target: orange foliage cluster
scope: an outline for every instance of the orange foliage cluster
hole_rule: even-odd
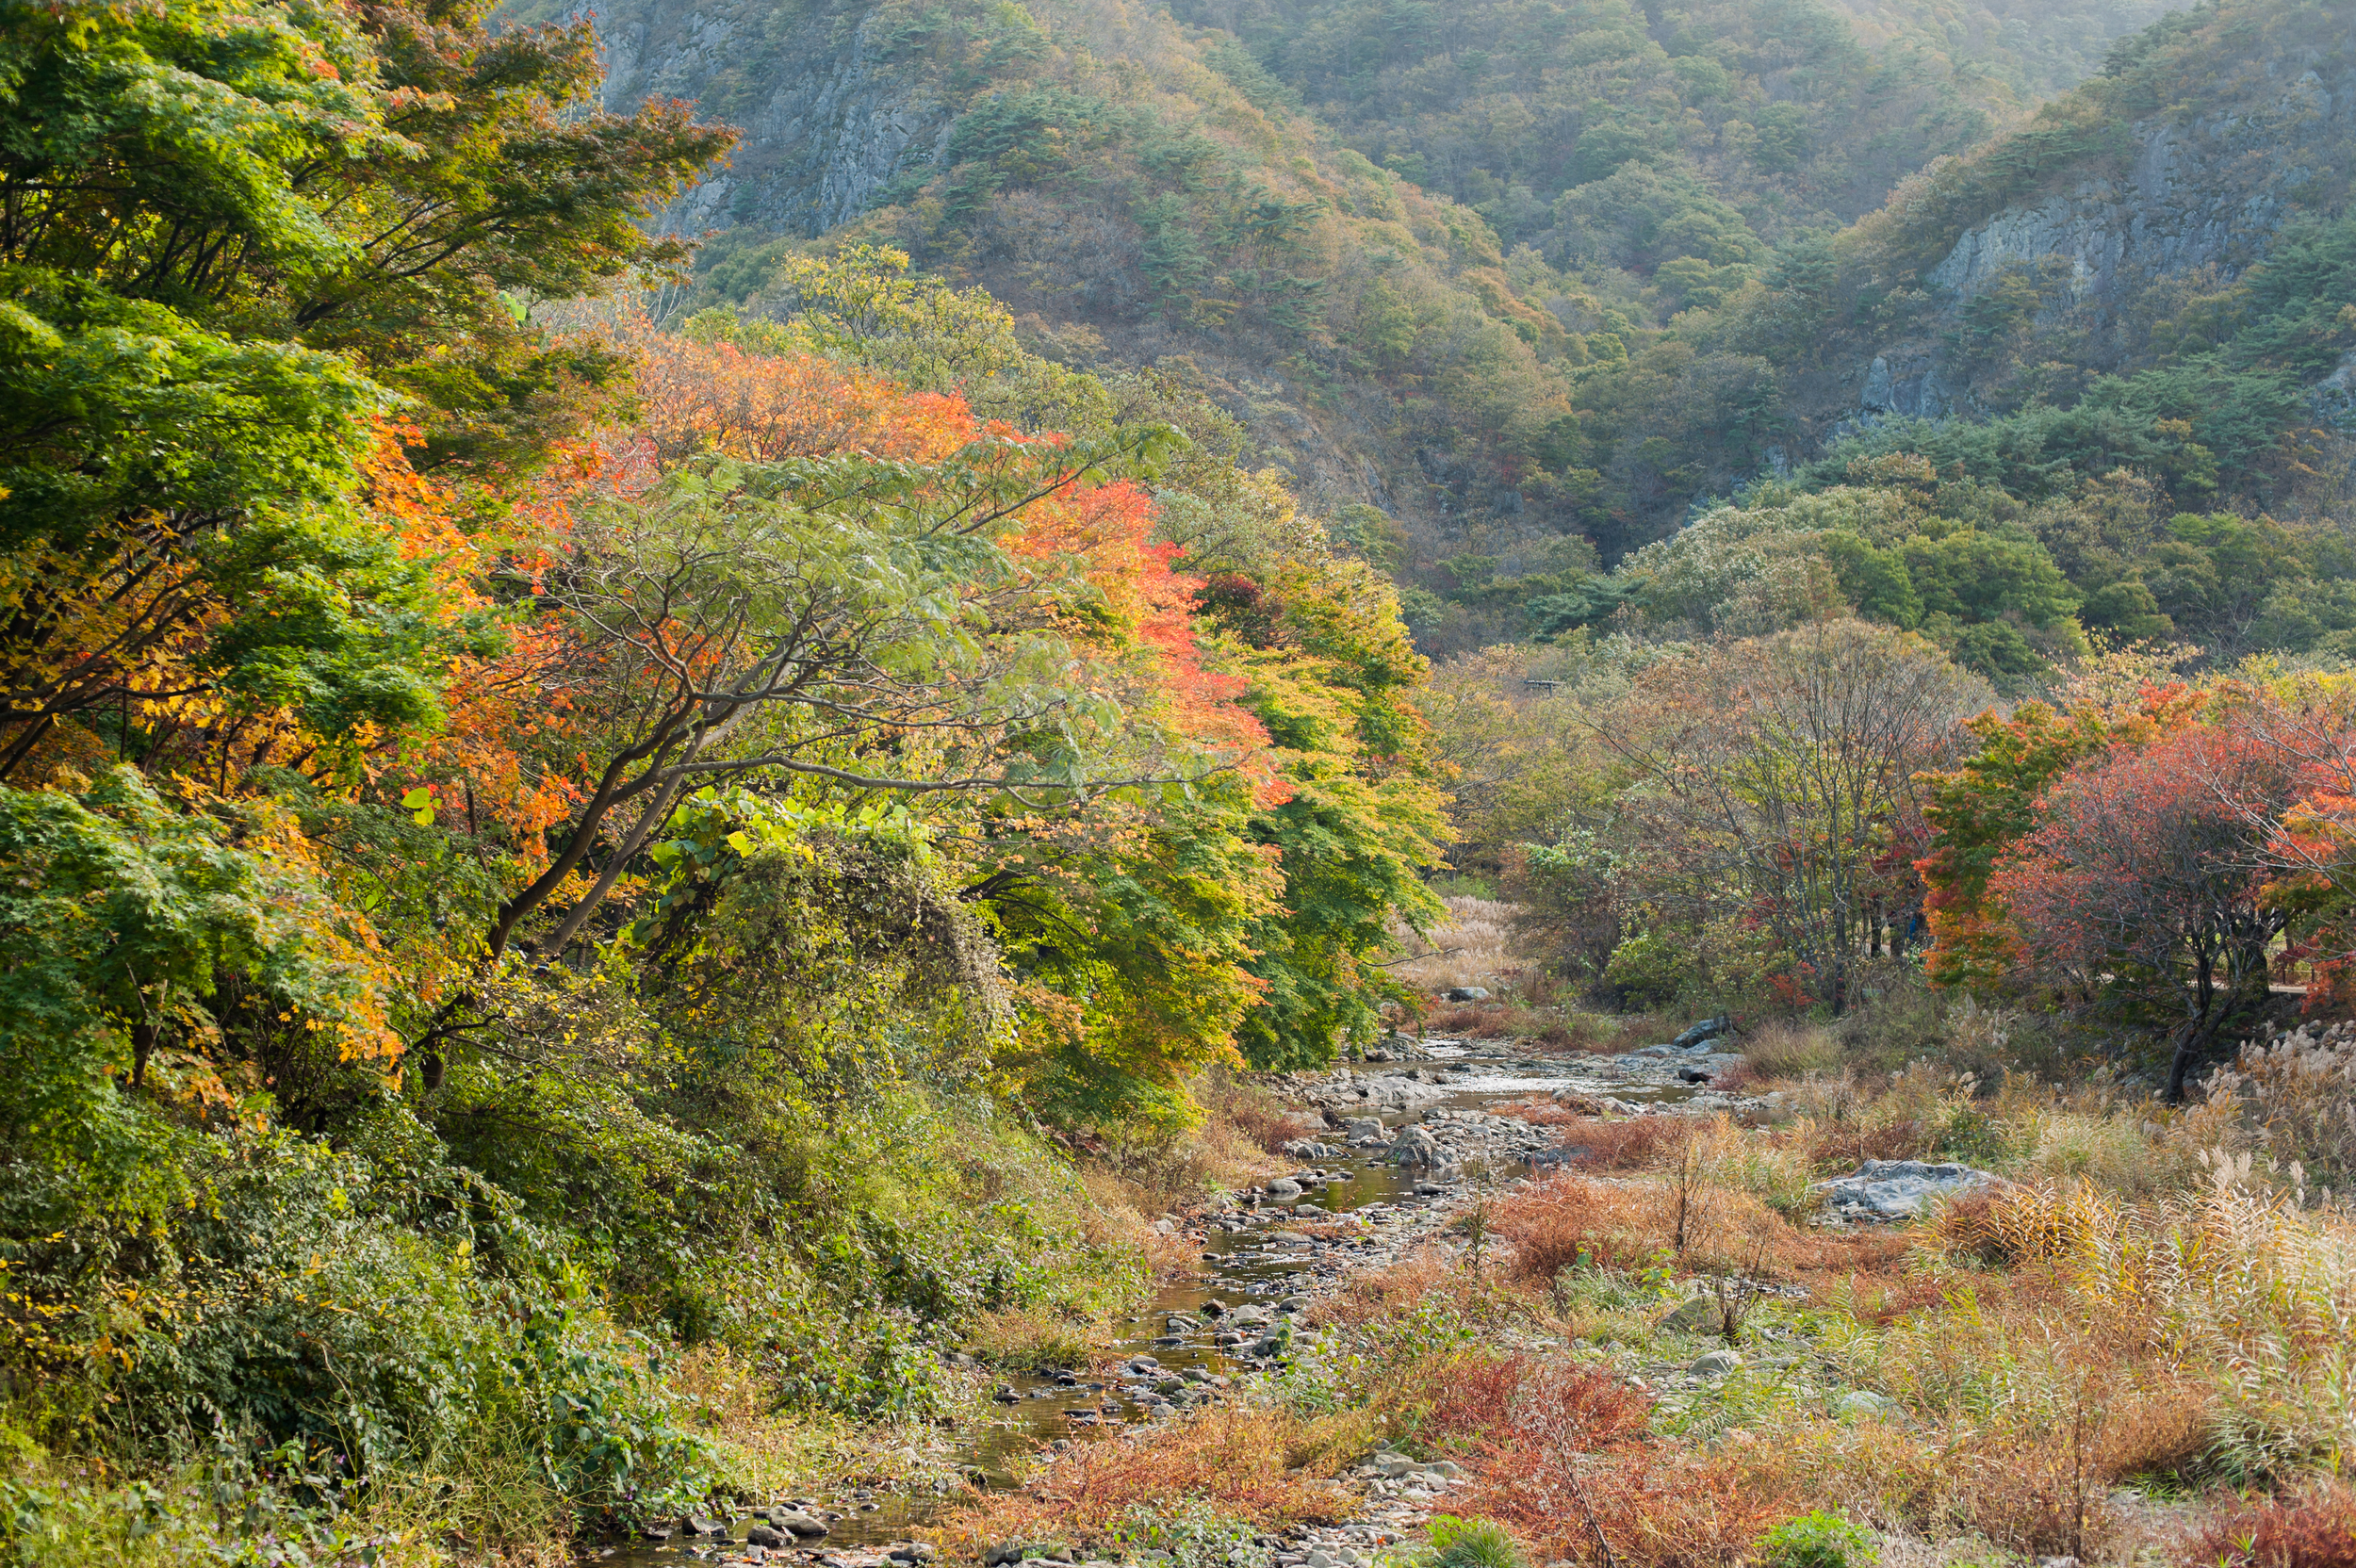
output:
[[[1135,644],[1150,662],[1168,721],[1181,735],[1251,758],[1258,805],[1275,805],[1290,797],[1291,790],[1262,759],[1269,741],[1258,719],[1236,704],[1250,684],[1242,678],[1210,672],[1203,667],[1192,620],[1203,581],[1171,569],[1179,547],[1152,540],[1154,518],[1149,495],[1124,480],[1104,485],[1075,486],[1033,504],[1019,533],[1006,543],[1009,553],[1037,569],[1049,563],[1076,571],[1094,592],[1087,618],[1074,617],[1070,629],[1091,640]]]
[[[2008,715],[1990,711],[1965,725],[1979,743],[1979,752],[1952,773],[1923,775],[1931,792],[1922,811],[1935,835],[1933,848],[1915,865],[1927,885],[1923,907],[1934,939],[1926,971],[1936,984],[1952,984],[1999,975],[2018,961],[2012,928],[2000,901],[1989,898],[1988,884],[2004,850],[2034,825],[2034,805],[2044,788],[2081,760],[2116,744],[2142,744],[2196,721],[2207,705],[2207,694],[2175,682],[2144,687],[2131,702],[2113,705],[2083,702],[2063,710],[2030,701]]]
[[[534,581],[558,565],[581,504],[640,495],[683,457],[711,450],[759,462],[852,455],[937,465],[983,441],[1017,449],[1062,446],[1060,434],[1026,435],[976,418],[960,396],[904,391],[880,375],[809,355],[768,356],[664,334],[640,317],[624,319],[614,335],[638,360],[639,410],[629,429],[605,431],[561,454],[525,499],[497,550],[502,571]],[[1023,506],[1002,545],[1027,580],[1051,588],[1058,576],[1083,586],[1064,629],[1105,660],[1104,676],[1153,723],[1243,760],[1266,799],[1282,798],[1283,786],[1254,758],[1268,746],[1262,727],[1235,702],[1246,683],[1203,669],[1192,618],[1201,582],[1171,570],[1174,547],[1153,542],[1152,498],[1133,483],[1065,483]],[[602,690],[593,656],[553,624],[511,626],[507,650],[494,658],[454,658],[448,671],[448,725],[398,760],[402,782],[422,783],[444,819],[476,832],[499,829],[527,868],[545,864],[547,830],[567,820],[583,797],[597,760],[593,694]],[[401,517],[405,549],[436,560],[455,609],[480,610],[481,551],[452,523],[450,497],[408,471],[396,444],[381,461],[380,503]]]
[[[775,356],[745,352],[730,343],[696,341],[660,331],[641,314],[632,314],[610,331],[616,343],[637,359],[636,384],[642,407],[632,432],[649,443],[656,461],[665,466],[698,451],[712,450],[756,462],[854,453],[917,462],[941,462],[983,432],[959,396],[904,391],[877,372],[843,367],[814,355]]]

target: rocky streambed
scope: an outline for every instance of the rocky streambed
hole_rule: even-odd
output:
[[[1353,1273],[1380,1269],[1436,1237],[1474,1191],[1513,1185],[1561,1159],[1561,1130],[1495,1114],[1490,1107],[1548,1098],[1593,1114],[1701,1114],[1759,1103],[1714,1088],[1711,1080],[1741,1059],[1701,1040],[1614,1056],[1540,1057],[1475,1042],[1392,1038],[1377,1062],[1284,1077],[1272,1086],[1288,1101],[1322,1115],[1327,1130],[1286,1146],[1299,1168],[1185,1221],[1185,1233],[1201,1247],[1202,1272],[1164,1286],[1114,1351],[1092,1365],[993,1379],[999,1417],[959,1435],[952,1461],[973,1484],[1007,1485],[1027,1455],[1117,1428],[1143,1428],[1229,1398],[1288,1355],[1299,1315]],[[681,1518],[643,1538],[603,1544],[589,1558],[611,1568],[680,1568],[685,1563],[815,1563],[820,1568],[915,1568],[934,1552],[909,1537],[955,1500],[941,1494],[854,1490],[790,1498],[724,1516]],[[1268,1544],[1277,1568],[1355,1568],[1418,1527],[1461,1478],[1453,1467],[1384,1453],[1349,1478],[1365,1501],[1358,1517],[1338,1526],[1301,1528]]]

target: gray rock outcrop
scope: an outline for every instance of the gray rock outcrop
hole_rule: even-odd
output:
[[[2002,1184],[2000,1177],[1959,1164],[1935,1164],[1910,1160],[1867,1160],[1851,1175],[1814,1184],[1828,1209],[1843,1217],[1888,1220],[1915,1217],[1933,1202]]]

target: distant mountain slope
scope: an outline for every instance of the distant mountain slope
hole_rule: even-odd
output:
[[[2356,255],[2339,229],[2356,123],[2350,8],[2287,0],[2223,0],[2118,40],[2154,5],[2087,0],[1695,0],[1684,7],[1605,0],[1177,0],[1173,8],[1102,0],[614,0],[602,16],[614,100],[679,94],[748,129],[734,163],[667,219],[708,237],[691,300],[765,309],[791,252],[862,240],[905,248],[920,268],[987,287],[1014,310],[1034,350],[1086,368],[1153,367],[1218,400],[1319,512],[1369,502],[1393,518],[1429,646],[1474,643],[1576,615],[1592,569],[1675,529],[1696,501],[1784,472],[1816,484],[1857,456],[1920,448],[2027,495],[2127,466],[2186,503],[2323,509],[2356,368],[2340,368]],[[2101,57],[2102,71],[2032,114],[2029,102]]]
[[[1842,8],[1806,0],[1695,0],[1675,7],[1582,0],[1173,0],[1178,16],[1235,33],[1268,74],[1363,155],[1481,210],[1509,244],[1528,240],[1556,258],[1580,256],[1589,213],[1563,195],[1633,163],[1696,179],[1770,240],[1799,228],[1844,223],[1877,205],[1896,180],[1938,155],[1964,151],[2096,67],[2109,43],[2159,15],[2162,0],[1971,5],[1927,0],[1865,0]]]
[[[1306,0],[1229,18],[1252,39],[1121,0],[610,0],[598,8],[613,102],[679,96],[746,129],[731,166],[667,215],[672,226],[707,235],[697,300],[761,304],[781,251],[822,234],[892,241],[929,269],[989,286],[1027,320],[1039,347],[1079,363],[1164,365],[1218,397],[1321,509],[1369,500],[1405,523],[1427,562],[1469,548],[1556,560],[1565,535],[1614,540],[1644,526],[1586,448],[1580,387],[1611,382],[1682,310],[1716,305],[1758,273],[1777,237],[1865,211],[1922,156],[1969,146],[2021,109],[2021,91],[1994,65],[1961,66],[1966,43],[1926,49],[1929,7],[1878,57],[1835,11],[1808,0],[1717,1],[1689,12],[1651,13],[1625,0],[1542,0],[1378,8]],[[1687,402],[1691,473],[1735,473],[1757,456],[1744,421],[1719,404],[1757,394],[1739,377]],[[526,21],[557,0],[518,0],[508,14]],[[1328,127],[1311,100],[1348,122]]]
[[[2345,221],[2356,149],[2356,8],[2265,0],[2230,0],[2174,16],[2117,51],[2104,73],[2044,109],[2030,126],[1910,182],[1887,205],[1785,277],[1790,286],[1727,320],[1728,335],[1779,360],[1799,446],[1912,418],[2010,422],[2018,433],[2080,410],[2114,410],[2131,427],[2190,421],[2189,437],[2151,437],[2143,460],[2174,465],[2225,493],[2288,506],[2301,492],[2280,468],[2281,444],[2303,425],[2310,440],[2334,440],[2347,404],[2343,354],[2355,346],[2356,236]],[[2166,455],[2189,443],[2210,461]]]

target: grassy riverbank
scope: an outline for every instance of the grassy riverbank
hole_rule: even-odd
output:
[[[1762,1039],[1751,1087],[1778,1095],[1766,1115],[1597,1120],[1541,1111],[1580,1152],[1562,1173],[1462,1197],[1450,1236],[1330,1298],[1259,1407],[1202,1427],[1104,1441],[1052,1460],[1025,1494],[979,1503],[943,1539],[961,1548],[1022,1540],[1119,1557],[1159,1517],[1275,1560],[1291,1527],[1364,1515],[1379,1485],[1354,1468],[1381,1450],[1456,1462],[1469,1478],[1426,1506],[1495,1524],[1528,1560],[1688,1568],[1745,1562],[1974,1564],[2038,1561],[2337,1564],[2356,1554],[2356,1496],[2335,1478],[2356,1447],[2350,1358],[2356,1326],[2356,1221],[2282,1152],[2316,1105],[2344,1104],[2348,1046],[2309,1046],[2304,1063],[2254,1056],[2205,1103],[2175,1110],[2100,1084],[2059,1086],[2016,1073],[1992,1089],[1932,1059],[1880,1075],[1842,1063],[1786,1080],[1774,1071],[1797,1050],[1839,1056],[1839,1043],[1775,1031]],[[1854,1169],[1860,1157],[1970,1162],[2006,1180],[1904,1224],[1825,1224],[1807,1183]]]

